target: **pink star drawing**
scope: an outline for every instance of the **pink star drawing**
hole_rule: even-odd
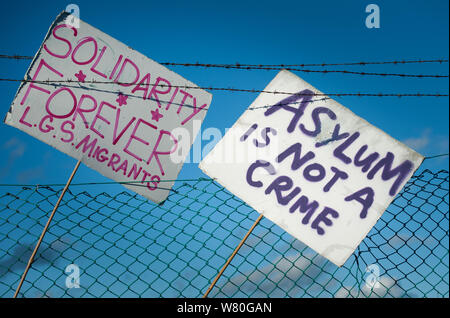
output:
[[[116,100],[119,105],[119,106],[126,105],[127,105],[127,100],[128,96],[124,95],[121,93],[119,93],[118,98]]]
[[[83,82],[84,84],[86,76],[81,70],[79,72],[75,74],[75,78],[76,76],[79,82]]]
[[[157,108],[155,111],[151,111],[152,119],[153,120],[155,120],[156,122],[160,121],[158,120],[164,116],[158,112],[160,111]]]

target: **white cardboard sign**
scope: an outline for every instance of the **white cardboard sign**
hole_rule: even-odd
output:
[[[176,128],[183,127],[191,131],[198,129],[199,125],[192,126],[194,120],[203,121],[212,98],[211,94],[192,83],[99,30],[80,20],[77,28],[67,23],[73,17],[64,12],[56,18],[24,78],[31,81],[22,83],[4,122],[15,127],[75,158],[107,177],[120,182],[137,182],[140,186],[124,185],[128,188],[159,204],[166,199],[174,182],[161,182],[161,180],[176,180],[184,161],[174,162],[169,154],[180,150],[181,145],[171,132]],[[191,146],[197,131],[195,131],[189,146]]]
[[[322,93],[292,73],[282,70],[271,82],[264,91],[292,92],[292,95],[261,93],[257,98],[200,164],[202,170],[256,210],[338,266],[343,265],[377,221],[391,202],[423,161],[422,156],[368,123],[332,99],[323,97]]]

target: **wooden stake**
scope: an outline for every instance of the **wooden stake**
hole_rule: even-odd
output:
[[[258,223],[259,223],[263,216],[261,213],[247,233],[236,248],[229,258],[216,277],[211,284],[206,292],[203,296],[203,298],[206,298],[214,286],[225,270],[231,262],[234,257],[242,246],[246,240]]]
[[[27,274],[34,260],[34,258],[41,243],[51,222],[54,215],[58,207],[74,176],[81,162],[81,160],[79,160],[75,166],[64,188],[59,197],[57,202],[54,207],[52,212],[44,228],[38,241],[32,254],[29,259],[28,263],[19,283],[19,284],[14,295],[14,298],[16,298],[19,292]]]

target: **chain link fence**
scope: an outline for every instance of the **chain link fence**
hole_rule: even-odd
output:
[[[74,186],[65,195],[22,287],[18,297],[201,297],[259,214],[211,179],[200,178],[194,182],[177,182],[170,196],[162,205],[157,205],[128,191],[112,196],[107,193],[95,195],[85,191],[74,193]],[[265,218],[259,223],[210,293],[210,297],[449,297],[449,171],[434,172],[426,170],[412,178],[344,266],[338,268]],[[55,187],[0,187],[0,297],[12,297],[38,238],[62,189]],[[68,288],[66,284],[69,275],[66,270],[69,264],[76,264],[80,270],[80,288]]]

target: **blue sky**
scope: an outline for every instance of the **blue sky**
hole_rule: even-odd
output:
[[[328,63],[448,58],[448,1],[281,1],[176,1],[167,2],[155,1],[77,1],[82,19],[156,61],[222,63],[275,64]],[[336,99],[357,114],[397,139],[405,142],[425,156],[448,152],[448,97],[404,97],[342,97]],[[0,128],[1,140],[0,183],[29,183],[33,184],[64,183],[76,161],[68,156],[12,127],[2,124]],[[33,1],[9,2],[0,3],[0,24],[2,31],[2,44],[0,54],[35,55],[53,19],[71,2],[59,1],[40,1],[38,5]],[[318,74],[296,73],[324,93],[437,93],[448,94],[448,79],[424,79],[362,76],[342,74]],[[263,89],[278,71],[209,69],[174,66],[169,68],[200,86],[229,87]],[[213,101],[202,128],[215,127],[225,133],[255,98],[257,94],[213,91]],[[428,74],[448,74],[448,64],[423,64],[327,67],[333,69],[395,73]],[[0,78],[22,78],[30,64],[28,60],[0,60]],[[365,25],[365,6],[375,2],[381,10],[381,28],[368,30]],[[0,82],[1,101],[0,105],[4,115],[8,111],[19,83]],[[73,182],[101,182],[110,180],[82,165]],[[183,166],[179,178],[205,177],[195,162]],[[448,169],[448,157],[424,161],[421,169]],[[125,190],[120,186],[110,186],[112,192]],[[106,190],[93,186],[88,190],[93,192]]]
[[[285,0],[273,1],[118,1],[75,1],[80,9],[81,19],[158,62],[177,62],[273,64],[330,63],[430,59],[449,59],[448,34],[448,22],[449,2],[445,0],[413,1],[350,0],[336,1],[289,1]],[[449,97],[342,97],[335,99],[374,125],[426,156],[449,152]],[[77,161],[11,126],[1,123],[0,128],[0,184],[64,184]],[[49,27],[58,14],[71,2],[65,1],[25,1],[4,1],[0,2],[1,54],[34,55],[39,48]],[[296,73],[321,91],[327,93],[435,93],[448,94],[448,79],[423,79],[330,74]],[[250,71],[173,66],[169,68],[200,86],[264,89],[278,71],[254,70]],[[218,128],[224,135],[258,94],[221,91],[213,91],[213,100],[201,130],[211,127]],[[327,67],[333,69],[388,73],[433,74],[448,74],[448,63],[440,64],[422,64]],[[0,59],[0,78],[22,79],[31,61]],[[0,81],[0,109],[4,116],[9,108],[19,84]],[[381,28],[369,29],[365,27],[366,5],[376,3],[381,9]],[[111,181],[82,165],[75,176],[74,183]],[[186,163],[179,175],[180,179],[206,177],[195,163]],[[78,187],[73,192],[85,190],[92,194],[105,191],[109,193],[126,191],[121,185]],[[420,169],[448,170],[448,156],[424,161]],[[203,145],[209,141],[198,139]]]

